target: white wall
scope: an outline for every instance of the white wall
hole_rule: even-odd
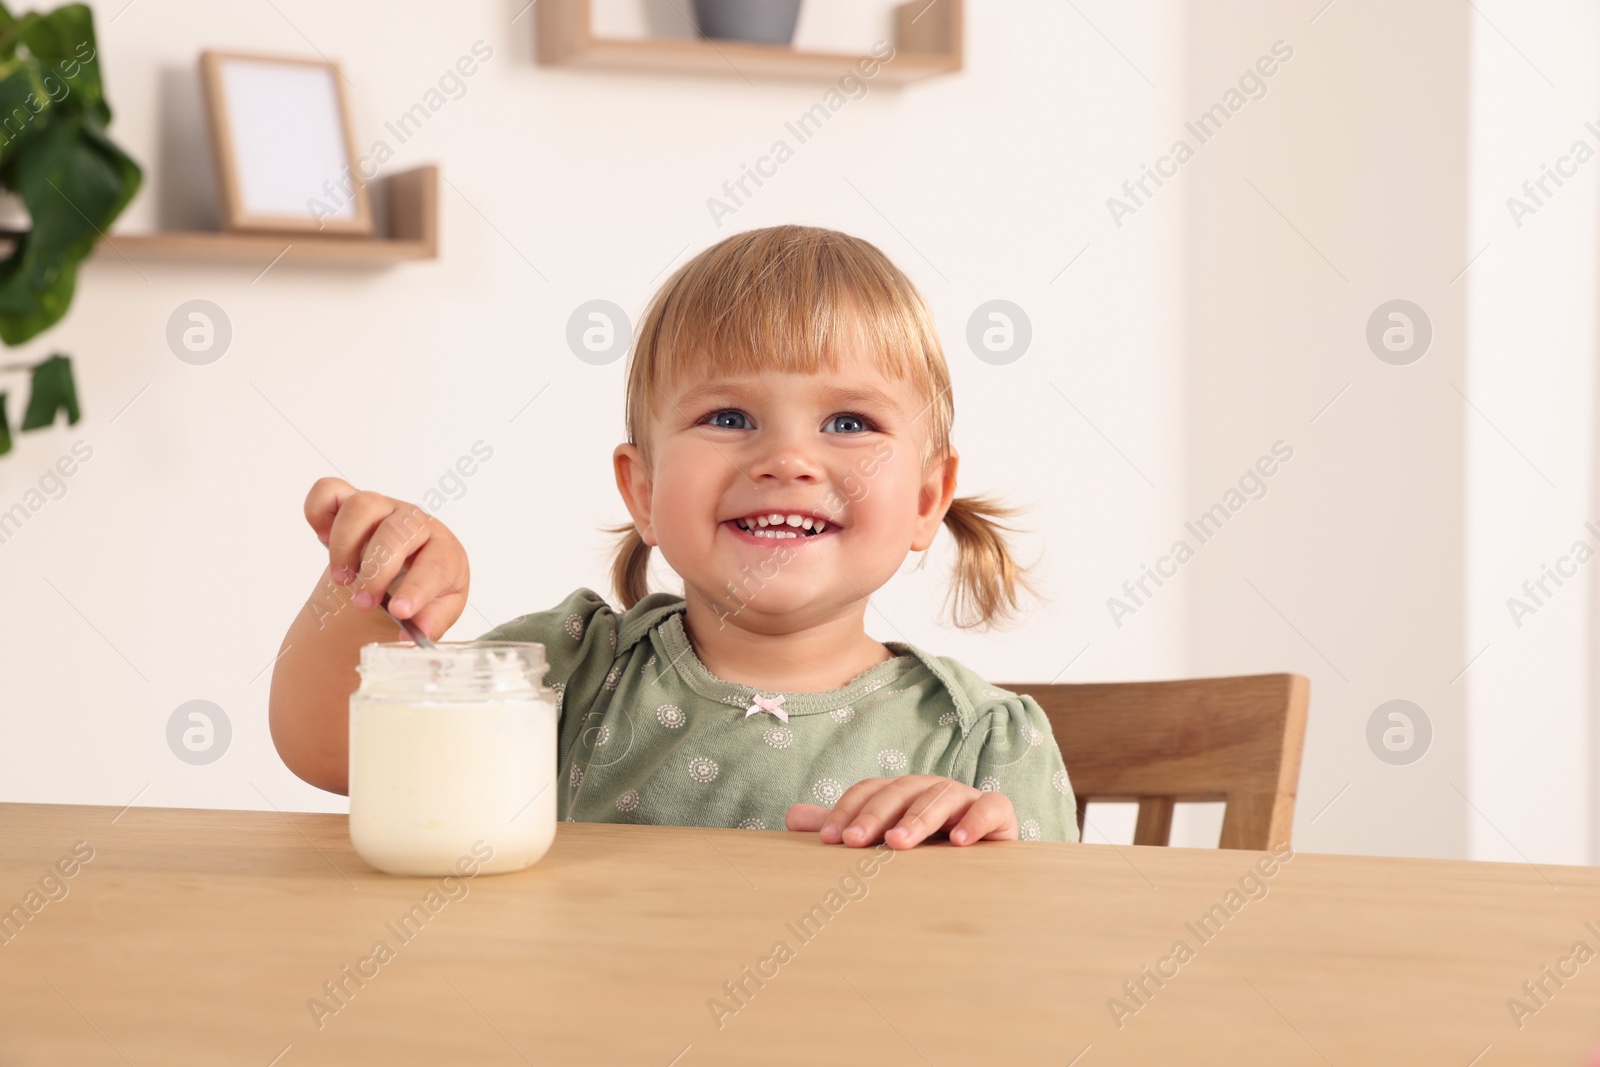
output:
[[[1453,682],[1466,661],[1463,613],[1464,404],[1450,384],[1462,382],[1463,289],[1451,281],[1465,262],[1467,9],[1441,1],[1400,5],[1254,3],[1230,8],[1230,17],[1191,17],[1188,112],[1201,114],[1279,41],[1294,52],[1269,81],[1268,94],[1242,108],[1188,166],[1188,515],[1202,514],[1280,439],[1294,454],[1270,479],[1266,496],[1243,507],[1192,564],[1188,610],[1189,667],[1199,675],[1292,669],[1311,678],[1311,706],[1296,823],[1298,848],[1432,856],[1463,856],[1467,839],[1465,807],[1451,784],[1465,784],[1464,690]],[[1434,325],[1431,350],[1410,367],[1385,364],[1367,347],[1365,329],[1375,307],[1398,297],[1421,304]],[[1367,724],[1377,707],[1395,698],[1420,705],[1434,727],[1427,755],[1404,767],[1384,763],[1368,745]]]
[[[1593,862],[1600,853],[1593,788],[1596,753],[1593,745],[1596,568],[1568,558],[1576,541],[1600,549],[1600,537],[1584,528],[1600,516],[1594,501],[1596,255],[1596,198],[1600,159],[1561,162],[1577,140],[1600,152],[1600,136],[1584,127],[1600,121],[1599,14],[1588,4],[1519,5],[1486,3],[1473,31],[1471,249],[1482,254],[1462,281],[1468,288],[1467,389],[1486,413],[1468,421],[1468,623],[1472,649],[1486,649],[1468,676],[1471,797],[1480,810],[1469,820],[1472,856],[1510,861]],[[1529,196],[1521,187],[1558,165],[1574,174]],[[1527,595],[1522,588],[1556,566],[1578,573]]]
[[[795,220],[843,228],[879,243],[917,282],[935,309],[954,375],[964,491],[997,490],[1034,509],[1024,555],[1045,554],[1041,573],[1052,602],[1010,635],[959,634],[934,624],[947,557],[899,576],[874,599],[871,632],[960,657],[997,680],[1172,677],[1185,672],[1181,588],[1127,640],[1107,624],[1106,576],[1125,572],[1134,546],[1179,523],[1183,478],[1181,200],[1170,197],[1121,234],[1108,232],[1103,199],[1179,120],[1183,20],[1177,8],[1079,4],[1089,19],[1050,0],[970,5],[966,72],[850,101],[725,227],[714,226],[705,202],[823,94],[823,84],[562,72],[532,63],[532,18],[517,0],[442,11],[432,4],[181,5],[172,0],[95,4],[118,141],[147,166],[147,186],[121,225],[129,231],[198,212],[178,194],[209,161],[192,149],[192,105],[175,99],[204,47],[334,56],[349,78],[360,143],[368,146],[479,38],[495,55],[389,166],[442,162],[442,259],[381,272],[129,263],[104,252],[85,269],[70,318],[15,358],[72,353],[86,414],[79,426],[23,435],[0,465],[0,507],[9,507],[79,438],[94,456],[0,552],[7,744],[0,747],[0,800],[340,810],[344,802],[299,783],[278,762],[265,727],[266,668],[319,571],[320,548],[299,513],[313,479],[336,470],[356,484],[416,499],[480,438],[495,455],[441,513],[473,553],[473,605],[451,636],[472,637],[504,619],[552,604],[580,583],[604,589],[608,563],[597,527],[625,516],[610,479],[609,452],[622,433],[622,364],[588,367],[565,349],[565,320],[578,303],[603,296],[637,314],[670,266],[734,229]],[[978,362],[963,342],[970,311],[995,296],[1021,304],[1034,323],[1033,349],[1005,368]],[[234,325],[232,348],[210,367],[180,363],[163,341],[168,314],[195,297],[219,303]],[[175,707],[193,698],[217,702],[233,723],[232,747],[216,764],[190,767],[168,751],[164,728]],[[818,4],[801,31],[818,41],[862,29],[854,17]]]
[[[1198,114],[1277,38],[1296,49],[1262,100],[1250,102],[1188,168],[1188,514],[1199,514],[1276,438],[1296,447],[1264,499],[1247,505],[1190,566],[1187,667],[1198,675],[1290,668],[1312,677],[1312,708],[1295,830],[1304,849],[1564,863],[1591,863],[1595,853],[1594,568],[1570,580],[1517,627],[1506,602],[1584,538],[1594,510],[1595,161],[1517,227],[1505,201],[1582,138],[1600,148],[1584,121],[1597,118],[1596,15],[1589,6],[1426,3],[1381,6],[1317,2],[1229,7],[1226,19],[1204,4],[1190,11],[1188,112]],[[1374,309],[1398,297],[1419,304],[1432,322],[1432,345],[1420,360],[1400,367],[1377,359],[1364,334]],[[1433,729],[1424,756],[1398,766],[1380,759],[1367,727],[1379,706],[1398,697],[1421,706]]]

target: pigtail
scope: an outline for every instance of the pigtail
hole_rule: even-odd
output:
[[[651,547],[645,543],[636,526],[631,523],[621,526],[607,528],[603,531],[618,538],[615,558],[612,567],[612,582],[624,611],[631,609],[650,592],[648,585],[648,569]]]
[[[1008,546],[1004,533],[1018,531],[996,520],[1016,517],[1021,510],[1004,506],[986,496],[954,498],[943,520],[955,539],[958,555],[954,567],[954,583],[947,601],[951,621],[959,627],[986,629],[1013,618],[1020,609],[1019,592],[1024,590],[1037,597],[1038,591],[1028,577],[1029,568],[1018,563]]]

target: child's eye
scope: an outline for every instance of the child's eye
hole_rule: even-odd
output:
[[[849,413],[841,413],[830,417],[824,424],[824,432],[851,434],[866,432],[872,428],[870,423],[864,417]]]
[[[744,413],[736,409],[725,409],[710,413],[700,420],[700,424],[713,426],[715,428],[736,430],[749,428],[749,419]]]

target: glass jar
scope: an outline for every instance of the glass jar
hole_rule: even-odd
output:
[[[351,696],[349,722],[349,829],[354,851],[369,864],[392,875],[433,875],[512,872],[530,866],[548,851],[556,830],[557,715],[551,693],[541,682],[548,667],[542,644],[519,642],[443,642],[431,650],[398,642],[366,644],[360,652],[360,686]]]

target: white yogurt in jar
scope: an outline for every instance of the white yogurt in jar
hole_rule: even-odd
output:
[[[361,652],[361,686],[351,698],[349,746],[349,829],[354,850],[368,863],[391,874],[435,876],[458,872],[462,858],[477,862],[480,874],[521,870],[543,857],[553,842],[556,826],[556,713],[550,691],[540,684],[546,668],[542,645],[510,642],[441,643],[434,651],[406,644],[368,644]],[[482,861],[482,843],[492,848],[492,857]]]

